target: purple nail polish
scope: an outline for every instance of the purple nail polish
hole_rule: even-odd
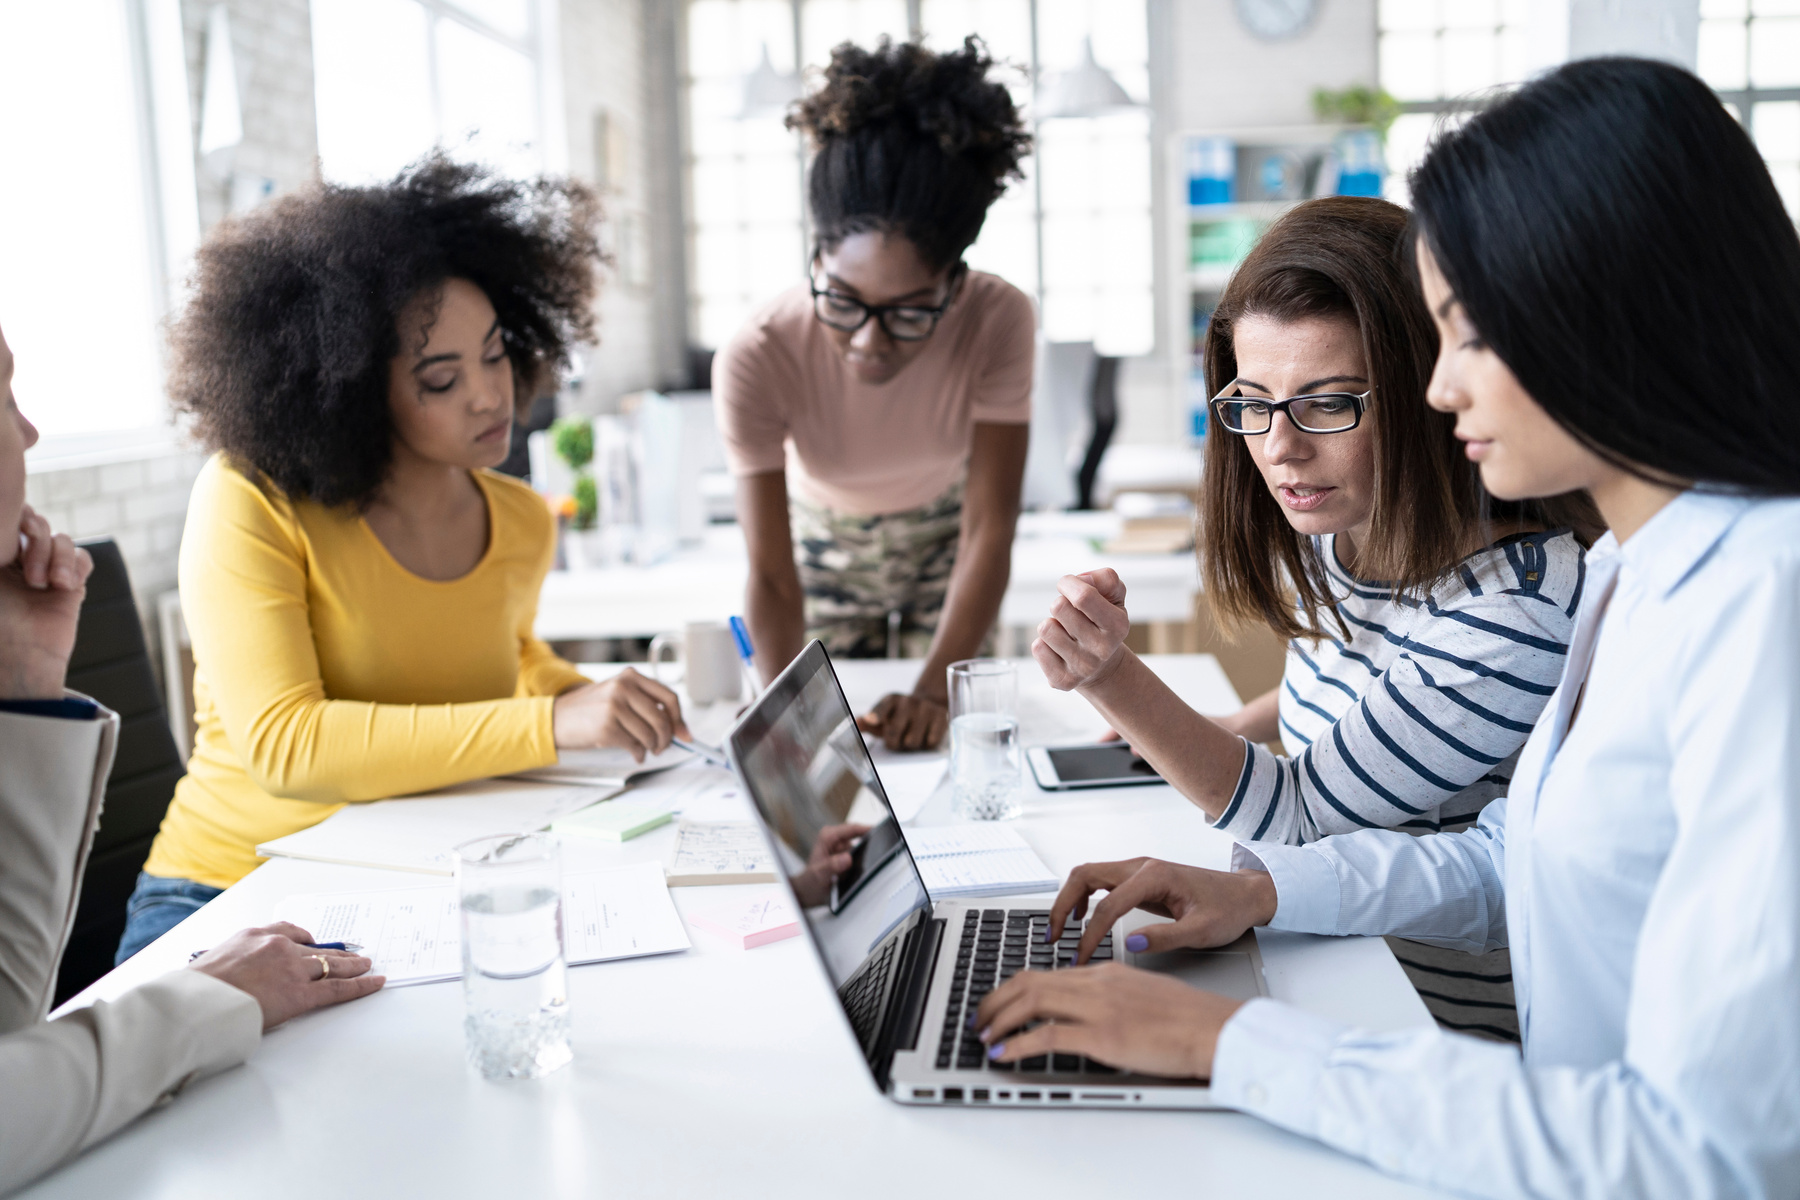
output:
[[[976,1011],[972,1010],[967,1015],[965,1023],[967,1028],[974,1028],[978,1015]]]
[[[1051,944],[1055,941],[1055,937],[1052,931],[1048,928],[1046,928],[1044,936],[1044,942],[1047,944]]]
[[[988,1048],[987,1057],[991,1060],[995,1060],[999,1058],[1005,1050],[1005,1043],[996,1043]]]
[[[1131,952],[1142,952],[1148,949],[1148,940],[1146,936],[1141,934],[1132,934],[1126,940],[1126,949]]]

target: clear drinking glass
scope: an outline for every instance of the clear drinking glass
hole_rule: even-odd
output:
[[[1021,790],[1022,751],[1016,710],[1017,674],[1016,664],[998,659],[973,659],[956,662],[947,667],[950,717],[952,804],[955,817],[976,820],[1006,820],[1018,817],[1022,811]]]
[[[536,1078],[556,1070],[573,1060],[562,930],[560,850],[556,837],[547,833],[491,835],[455,847],[462,944],[466,1051],[470,1065],[486,1078]]]

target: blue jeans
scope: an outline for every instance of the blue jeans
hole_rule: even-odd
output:
[[[222,890],[185,879],[158,877],[140,872],[136,886],[128,902],[126,926],[115,959],[115,966],[121,964],[220,894]]]

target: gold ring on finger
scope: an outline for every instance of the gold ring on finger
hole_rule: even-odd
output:
[[[318,979],[323,980],[329,977],[331,972],[329,960],[323,955],[308,956],[315,959],[320,963],[322,972]]]

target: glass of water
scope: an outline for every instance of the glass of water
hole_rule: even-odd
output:
[[[953,814],[959,819],[1004,820],[1017,818],[1022,811],[1021,790],[1022,751],[1016,712],[1017,669],[1014,663],[997,659],[973,659],[956,662],[947,667],[949,699]]]
[[[489,836],[461,844],[455,850],[462,944],[466,1051],[470,1065],[486,1078],[535,1078],[557,1070],[572,1060],[562,922],[560,851],[556,838],[547,832]]]

